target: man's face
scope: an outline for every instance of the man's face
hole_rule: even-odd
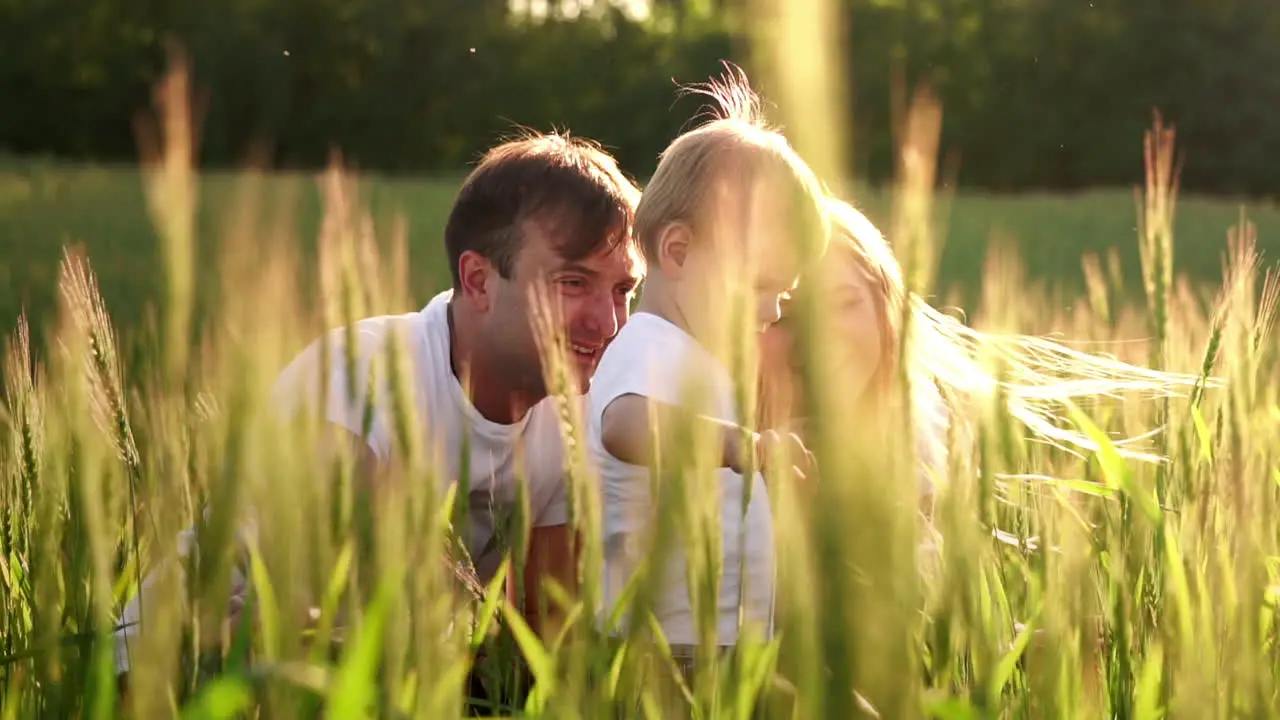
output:
[[[491,327],[503,336],[495,338],[513,372],[518,372],[531,391],[546,392],[535,334],[533,295],[539,283],[545,282],[556,331],[566,339],[573,370],[580,389],[585,392],[604,350],[629,318],[631,302],[642,275],[642,264],[634,246],[630,243],[574,261],[566,260],[559,251],[562,241],[554,231],[554,225],[530,220],[521,227],[522,242],[509,280],[500,282],[501,294],[494,308]]]

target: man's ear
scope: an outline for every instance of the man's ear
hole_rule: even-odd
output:
[[[658,262],[664,274],[675,279],[679,279],[688,258],[689,249],[692,241],[692,232],[688,225],[678,222],[666,225],[658,239]]]
[[[470,250],[462,253],[458,261],[458,272],[460,285],[459,292],[475,309],[483,312],[488,310],[493,300],[493,280],[497,275],[496,269],[490,261],[478,253]]]

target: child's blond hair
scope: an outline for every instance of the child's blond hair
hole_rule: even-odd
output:
[[[657,258],[657,245],[664,230],[673,223],[687,224],[696,236],[727,193],[743,196],[760,182],[777,182],[778,192],[791,192],[795,202],[789,207],[804,237],[818,239],[818,246],[809,249],[820,254],[824,250],[830,226],[823,208],[824,188],[815,174],[780,132],[767,125],[759,98],[751,88],[743,71],[726,63],[727,73],[718,80],[685,88],[689,92],[705,95],[712,100],[711,121],[678,137],[661,154],[658,168],[645,188],[635,214],[635,234],[648,260]]]

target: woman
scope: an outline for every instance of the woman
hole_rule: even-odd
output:
[[[1027,436],[1061,447],[1094,450],[1097,446],[1087,435],[1064,428],[1067,404],[1094,398],[1119,396],[1166,397],[1185,395],[1201,379],[1195,375],[1160,372],[1081,352],[1049,340],[1023,335],[996,335],[979,332],[936,310],[906,290],[900,267],[883,235],[865,216],[845,202],[832,198],[827,201],[832,223],[832,241],[818,276],[801,285],[823,294],[825,352],[831,368],[839,368],[834,390],[845,404],[858,408],[858,418],[886,417],[882,411],[900,395],[895,390],[904,302],[909,309],[911,334],[905,368],[912,380],[912,411],[917,456],[921,461],[920,490],[926,502],[948,470],[948,433],[972,442],[973,434],[965,423],[951,429],[951,420],[971,416],[970,410],[987,409],[998,396],[1006,411],[1025,428]],[[761,364],[761,413],[764,427],[802,427],[805,411],[798,399],[793,319],[785,316],[764,335]],[[1133,447],[1142,437],[1112,441],[1119,453],[1133,460],[1158,461],[1160,457]],[[989,368],[1002,367],[1003,374],[997,378]]]
[[[904,396],[897,389],[901,328],[906,308],[910,335],[904,369],[911,380],[911,410],[925,532],[917,557],[924,580],[938,576],[940,538],[931,520],[935,488],[947,479],[948,469],[966,466],[949,462],[948,447],[961,450],[974,445],[976,434],[965,420],[998,403],[1025,431],[1023,436],[1068,449],[1096,450],[1094,441],[1063,420],[1069,404],[1096,397],[1167,397],[1187,394],[1200,380],[1199,376],[1158,372],[1109,358],[1079,352],[1049,340],[1022,335],[997,335],[978,332],[939,312],[906,290],[899,264],[882,234],[867,218],[845,202],[831,198],[832,239],[818,277],[807,278],[800,291],[820,293],[823,313],[822,345],[827,367],[836,369],[822,386],[842,406],[856,409],[849,417],[862,421],[893,417],[890,408]],[[803,431],[805,409],[799,401],[794,320],[784,312],[783,320],[765,332],[761,361],[761,426]],[[1160,461],[1158,456],[1134,447],[1143,437],[1112,441],[1120,455],[1140,461]],[[1088,655],[1085,678],[1097,679],[1101,632],[1099,628],[1096,648]],[[860,424],[858,432],[891,432],[887,422],[876,428]],[[1003,369],[999,378],[990,371],[991,366]],[[1205,385],[1220,385],[1210,377]]]

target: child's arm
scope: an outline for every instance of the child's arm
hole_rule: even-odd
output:
[[[678,407],[634,394],[624,394],[612,401],[604,410],[601,420],[602,442],[606,451],[619,460],[634,465],[649,465],[653,462],[656,439],[653,435],[654,424],[665,431],[693,421],[710,429],[722,448],[721,467],[727,467],[741,474],[747,463],[748,453],[755,453],[755,433],[749,434],[750,446],[744,448],[742,428],[732,423],[700,415],[690,414]]]

